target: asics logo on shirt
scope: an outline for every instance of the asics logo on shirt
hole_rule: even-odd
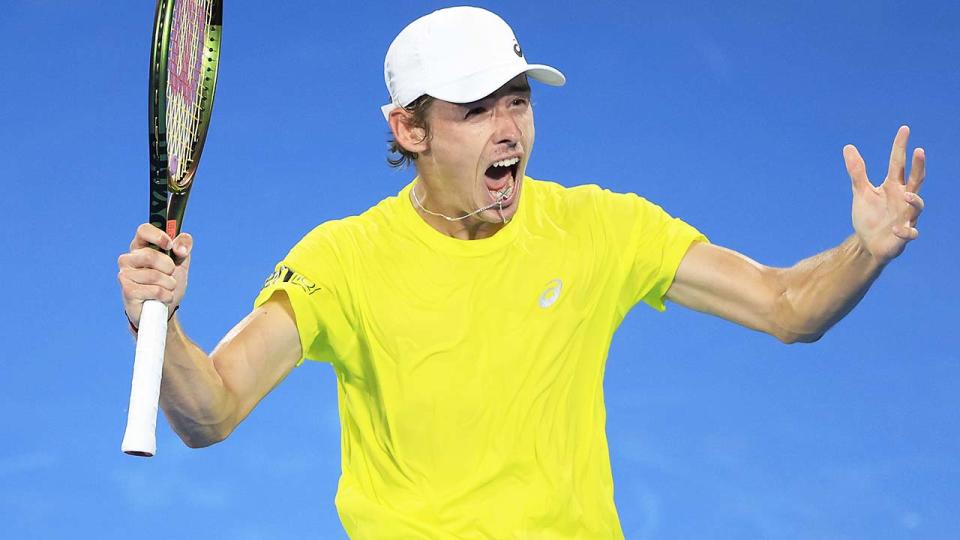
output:
[[[560,295],[562,290],[563,284],[562,280],[558,279],[554,279],[548,283],[546,288],[539,298],[539,304],[541,308],[546,309],[553,305],[556,302]]]

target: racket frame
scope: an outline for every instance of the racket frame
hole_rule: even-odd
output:
[[[200,100],[197,136],[190,150],[190,155],[183,165],[187,167],[181,183],[170,182],[167,130],[168,67],[170,43],[170,29],[177,0],[157,0],[150,60],[148,88],[148,135],[150,170],[149,197],[150,223],[175,238],[180,232],[187,202],[206,139],[211,117],[218,73],[222,25],[222,0],[212,0],[212,12],[204,37],[201,65]],[[168,307],[157,300],[144,301],[138,336],[127,424],[121,447],[122,451],[133,456],[152,457],[156,452],[156,424],[166,336]]]
[[[222,30],[222,0],[213,0],[211,21],[208,25],[201,67],[202,75],[198,135],[186,164],[188,168],[180,185],[169,181],[169,162],[166,119],[167,99],[170,28],[176,0],[158,0],[155,18],[153,45],[151,50],[150,69],[148,85],[148,107],[150,174],[150,223],[174,238],[181,230],[187,201],[205,143],[212,112],[219,69],[219,60]]]

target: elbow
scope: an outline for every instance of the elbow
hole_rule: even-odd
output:
[[[771,334],[784,344],[809,343],[813,343],[821,339],[825,332],[813,332],[805,333],[785,331],[781,330],[782,331],[774,332]]]
[[[229,421],[214,423],[201,423],[194,420],[187,420],[183,418],[179,418],[177,422],[170,421],[170,425],[181,440],[187,447],[195,449],[208,447],[223,441],[231,434],[237,424]]]
[[[775,337],[784,344],[811,343],[815,342],[822,338],[829,326],[797,307],[793,301],[785,286],[779,285],[777,293],[769,311],[767,333]]]
[[[212,429],[205,430],[196,430],[189,432],[176,432],[185,445],[190,448],[195,449],[208,447],[223,441],[229,436],[229,431],[224,431]]]
[[[190,448],[205,448],[223,441],[229,436],[239,423],[235,408],[228,402],[224,402],[222,406],[212,410],[200,410],[195,407],[175,407],[171,405],[162,403],[164,412],[170,426],[186,446]]]
[[[222,441],[224,439],[203,439],[181,438],[181,439],[188,448],[195,449],[205,448],[215,444]]]
[[[768,333],[775,337],[784,344],[807,343],[812,343],[820,340],[829,328],[811,319],[797,316],[795,312],[791,310],[781,310],[780,316],[775,318],[775,321]]]
[[[822,338],[828,328],[811,318],[803,316],[796,311],[784,295],[781,295],[779,304],[774,312],[775,316],[771,318],[771,324],[766,332],[775,337],[784,344],[809,343],[815,342]]]

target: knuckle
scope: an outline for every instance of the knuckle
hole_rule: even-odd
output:
[[[156,252],[149,248],[141,248],[136,251],[136,258],[137,260],[136,267],[141,268],[149,268],[153,267],[156,254]]]
[[[139,247],[131,251],[128,258],[131,266],[139,265],[143,264],[149,260],[150,255],[153,251],[152,249],[143,247]]]
[[[153,269],[160,271],[167,274],[172,273],[173,263],[171,258],[164,253],[151,249],[147,248],[145,253],[146,265]]]
[[[151,236],[152,229],[156,229],[148,223],[144,223],[139,225],[136,232],[136,238],[141,240],[148,241]]]
[[[135,284],[127,280],[121,281],[121,290],[123,295],[125,299],[136,298],[136,294],[137,290]]]
[[[165,289],[158,285],[153,285],[149,287],[149,289],[151,298],[163,301],[165,300],[165,295],[168,293]]]
[[[165,274],[172,275],[176,268],[176,265],[171,257],[165,254],[159,253],[160,257],[159,261],[160,267],[159,269],[165,273]]]

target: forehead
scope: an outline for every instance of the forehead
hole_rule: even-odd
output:
[[[529,94],[531,90],[525,73],[521,73],[503,85],[492,93],[476,102],[497,98],[504,95],[523,94]]]
[[[489,100],[496,99],[507,95],[530,94],[531,90],[526,74],[521,73],[490,94],[473,102],[461,103],[453,103],[437,99],[437,104],[446,104],[452,108],[463,107]]]
[[[515,96],[520,95],[529,96],[531,91],[526,74],[520,74],[515,77],[490,94],[474,102],[462,103],[456,103],[435,99],[426,112],[426,118],[430,121],[443,119],[461,119],[465,109],[469,109],[485,102],[494,101],[505,96]]]

